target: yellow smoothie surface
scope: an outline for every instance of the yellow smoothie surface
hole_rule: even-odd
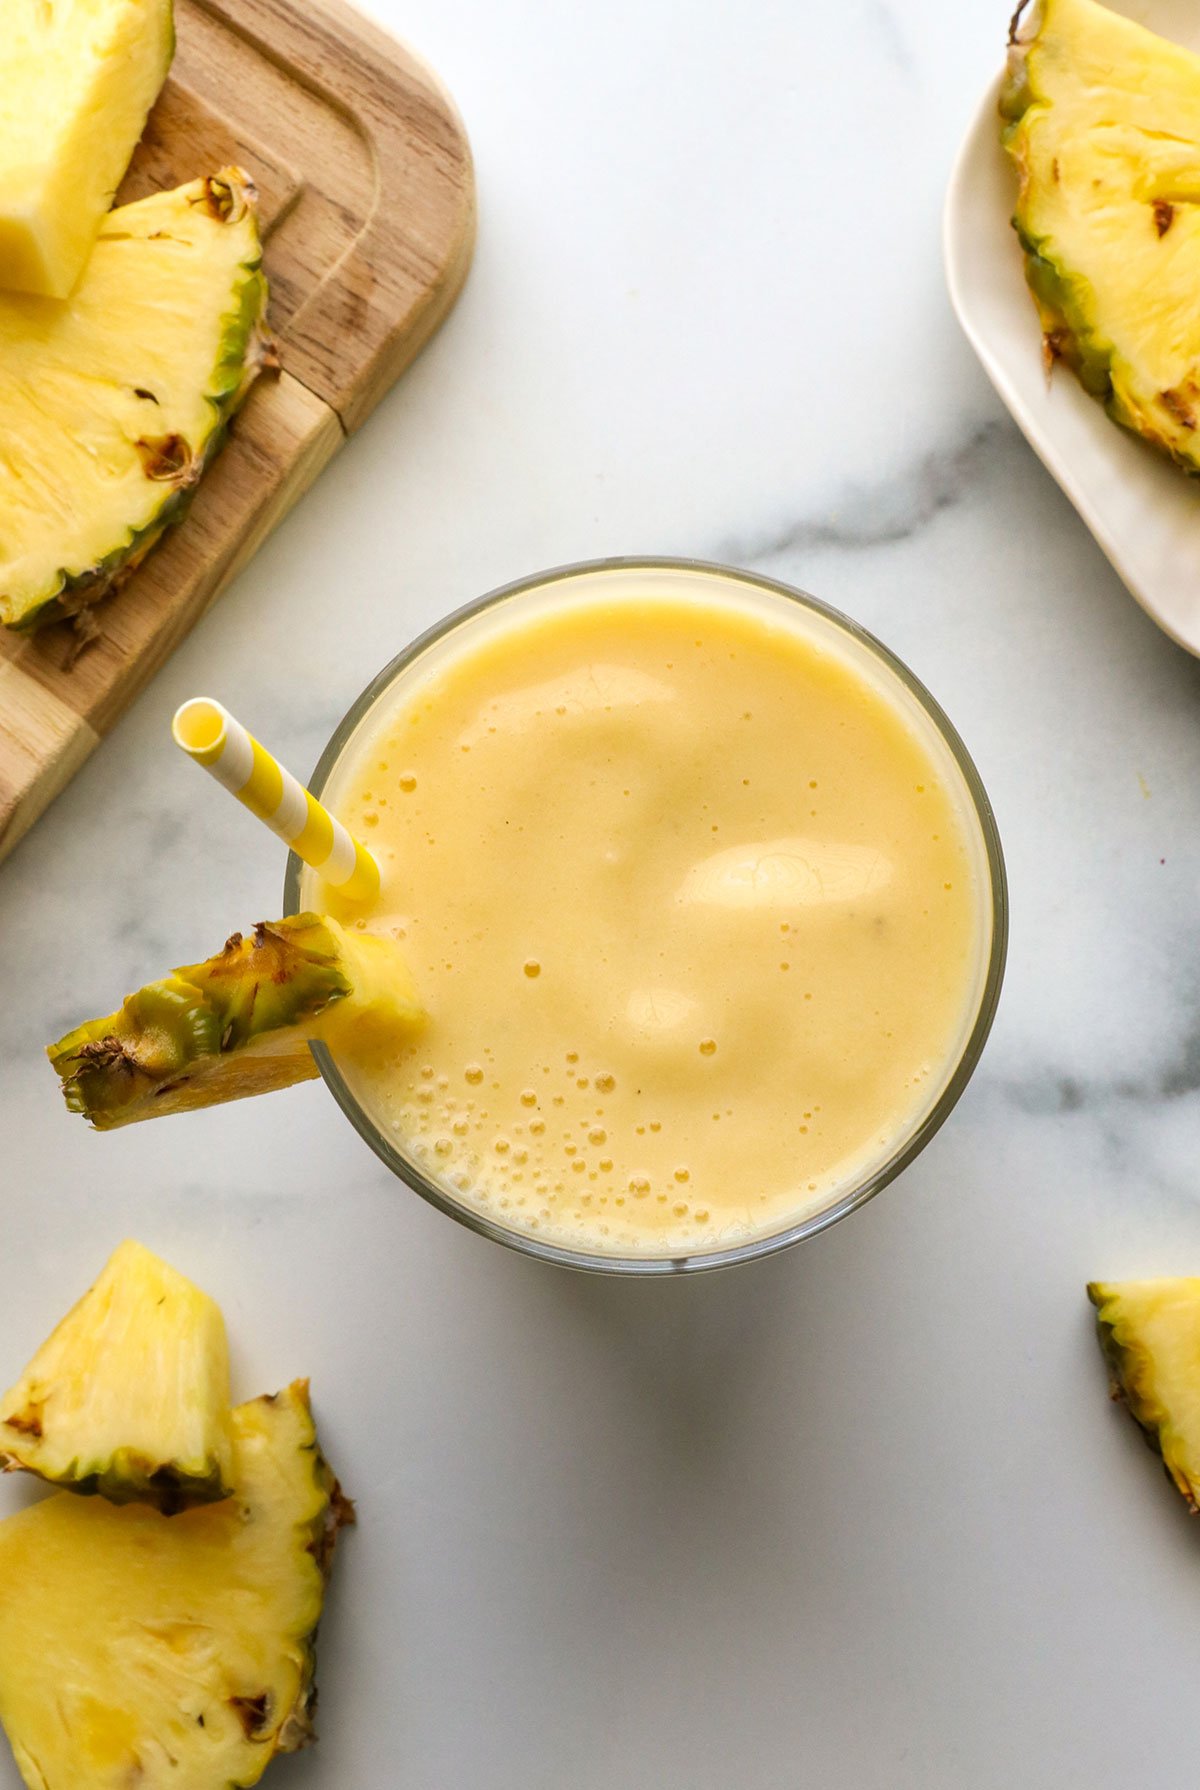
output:
[[[977,823],[945,747],[871,668],[794,602],[598,595],[462,634],[463,645],[412,666],[359,728],[327,784],[326,797],[379,858],[381,897],[360,923],[401,940],[430,1019],[414,1042],[338,1065],[378,1129],[462,1204],[542,1240],[589,1252],[669,1256],[728,1247],[800,1220],[887,1159],[928,1112],[956,1063],[977,1012],[991,933],[990,889]],[[310,872],[303,904],[344,912]]]

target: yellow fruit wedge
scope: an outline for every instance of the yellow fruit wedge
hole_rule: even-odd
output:
[[[313,1738],[315,1639],[338,1528],[354,1518],[319,1450],[305,1382],[255,1401],[233,1411],[233,1498],[170,1518],[144,1507],[56,1495],[0,1523],[0,1716],[28,1790],[218,1790],[255,1784],[276,1754],[296,1750]]]
[[[1200,1507],[1200,1278],[1166,1278],[1115,1283],[1089,1283],[1087,1293],[1096,1310],[1101,1346],[1109,1366],[1113,1396],[1122,1400],[1161,1456],[1167,1472],[1194,1512]]]
[[[1013,221],[1026,254],[1026,274],[1041,318],[1047,362],[1066,362],[1118,424],[1139,434],[1193,472],[1200,470],[1200,312],[1195,301],[1200,274],[1200,57],[1093,0],[1037,0],[1016,15],[1002,100],[1003,138],[1020,182]]]
[[[185,509],[255,378],[276,359],[266,323],[267,297],[253,185],[241,169],[230,168],[118,209],[107,216],[83,277],[67,303],[0,293],[0,622],[26,630],[73,615],[116,589]]]
[[[170,65],[174,47],[172,0],[4,0],[0,52],[0,287],[65,299],[78,280]]]
[[[232,1481],[228,1350],[223,1316],[214,1301],[140,1244],[128,1240],[116,1250],[96,1282],[43,1344],[15,1386],[0,1400],[0,1468],[28,1470],[56,1485],[81,1493],[98,1493],[117,1503],[144,1501],[166,1513],[227,1497]]]
[[[178,970],[132,994],[115,1014],[83,1024],[47,1049],[70,1110],[85,1115],[98,1130],[272,1091],[317,1076],[308,1041],[321,1040],[336,1052],[359,1042],[411,1035],[424,1020],[404,958],[393,941],[344,927],[332,918],[303,914],[256,926],[250,938],[235,933],[216,957]]]

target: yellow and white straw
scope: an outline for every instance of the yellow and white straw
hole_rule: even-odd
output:
[[[182,704],[173,717],[172,734],[177,744],[297,853],[299,857],[348,900],[369,901],[379,892],[380,880],[376,859],[219,703],[207,698],[194,698]]]

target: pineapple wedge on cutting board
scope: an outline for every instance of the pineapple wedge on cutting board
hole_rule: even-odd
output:
[[[1118,424],[1136,432],[1192,472],[1200,471],[1200,111],[1200,58],[1091,0],[1038,0],[1020,7],[1012,25],[1008,75],[1001,97],[1004,145],[1016,168],[1019,186],[1013,223],[1026,254],[1026,275],[1040,315],[1047,360],[1067,363]]]
[[[180,514],[236,411],[274,349],[265,322],[267,296],[253,185],[241,170],[231,168],[109,213],[80,283],[66,303],[0,293],[0,456],[10,472],[0,485],[0,621],[25,630],[76,613],[113,590]]]
[[[170,65],[174,48],[172,0],[4,0],[0,36],[0,287],[65,299],[77,282]]]

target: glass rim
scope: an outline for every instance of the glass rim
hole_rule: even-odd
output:
[[[395,1176],[437,1209],[482,1236],[528,1257],[585,1272],[640,1278],[704,1272],[774,1255],[822,1232],[868,1202],[901,1174],[940,1130],[970,1081],[989,1036],[999,1001],[1007,957],[1009,909],[1005,863],[994,812],[976,766],[955,726],[926,686],[885,643],[844,613],[794,586],[743,568],[695,558],[633,555],[577,561],[506,583],[464,604],[420,633],[377,673],[342,716],[319,759],[307,786],[318,800],[359,722],[374,704],[427,649],[465,623],[507,599],[570,579],[604,572],[677,571],[714,575],[786,598],[835,625],[882,663],[914,698],[949,751],[965,783],[983,844],[990,886],[992,933],[988,963],[975,1017],[960,1054],[936,1102],[914,1130],[888,1158],[825,1207],[777,1230],[723,1248],[669,1256],[603,1254],[558,1244],[501,1224],[452,1196],[386,1138],[350,1090],[326,1046],[314,1041],[310,1047],[320,1074],[347,1120]],[[284,884],[284,913],[299,912],[303,860],[289,851]]]

